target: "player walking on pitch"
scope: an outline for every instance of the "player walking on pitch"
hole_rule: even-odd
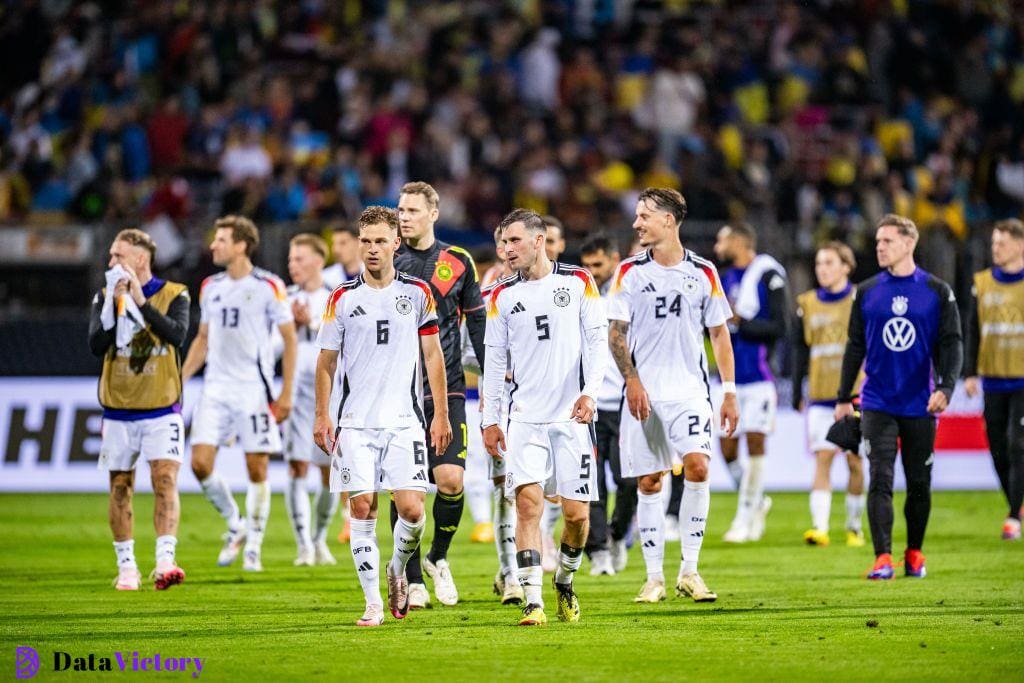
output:
[[[360,277],[336,287],[328,300],[318,339],[321,349],[316,368],[316,415],[313,434],[317,445],[332,455],[331,492],[349,491],[352,522],[351,551],[367,606],[357,625],[372,627],[383,623],[384,615],[379,583],[380,554],[375,533],[379,491],[392,491],[398,514],[394,527],[394,551],[386,569],[389,608],[394,618],[403,619],[409,610],[409,589],[405,566],[419,545],[425,524],[424,503],[428,483],[427,451],[422,410],[417,395],[420,386],[419,363],[421,351],[433,395],[445,396],[447,389],[433,296],[427,283],[395,270],[393,259],[400,242],[398,217],[393,210],[374,206],[365,209],[359,218],[361,254],[366,269]],[[430,443],[441,453],[453,438],[445,402],[435,407],[430,426]],[[343,392],[337,417],[329,414],[332,384],[339,365]]]
[[[866,378],[861,391],[861,450],[870,463],[868,514],[876,561],[866,578],[881,581],[895,577],[891,554],[893,515],[892,490],[896,456],[899,449],[906,480],[906,505],[907,547],[904,558],[906,576],[925,577],[925,558],[921,551],[931,507],[931,471],[934,459],[935,415],[945,410],[962,367],[963,355],[960,322],[955,296],[948,284],[915,266],[913,255],[919,234],[913,220],[890,213],[880,219],[876,233],[876,255],[883,272],[859,284],[853,301],[835,413],[836,420],[853,414],[852,391],[863,361]]]
[[[339,501],[339,495],[329,491],[330,457],[313,443],[313,425],[315,405],[315,370],[319,349],[316,340],[330,290],[325,284],[323,274],[326,246],[321,238],[314,234],[305,233],[294,236],[290,242],[288,262],[289,275],[293,283],[288,289],[288,297],[296,327],[298,343],[292,411],[284,425],[284,457],[288,465],[288,479],[285,491],[285,500],[297,545],[296,566],[332,565],[336,562],[327,544],[327,533]],[[320,470],[321,487],[311,508],[307,482],[308,469],[311,462]],[[316,512],[315,529],[311,519],[313,508]]]
[[[686,213],[685,199],[676,190],[649,188],[640,193],[633,226],[645,251],[622,262],[615,272],[609,303],[611,353],[625,380],[626,411],[622,411],[620,433],[622,476],[638,478],[637,518],[648,578],[634,601],[652,604],[666,598],[663,569],[665,514],[660,493],[663,474],[672,469],[674,455],[682,454],[685,479],[681,510],[682,557],[675,592],[699,602],[716,601],[717,595],[709,589],[696,570],[710,504],[708,469],[711,453],[713,412],[708,381],[709,368],[704,349],[704,332],[707,328],[722,380],[724,394],[718,424],[730,438],[739,419],[734,378],[734,363],[728,327],[731,312],[714,264],[683,248],[678,234]]]
[[[980,387],[984,392],[984,416],[993,463],[1009,508],[1002,530],[1003,540],[1019,540],[1021,536],[1021,517],[1024,500],[1024,323],[1024,223],[1013,218],[995,223],[991,244],[993,267],[975,274],[973,287],[966,359],[966,390],[969,396],[976,395]]]
[[[597,496],[594,445],[590,431],[606,363],[607,326],[595,281],[584,269],[551,262],[544,252],[545,226],[539,214],[518,208],[504,218],[501,225],[507,264],[516,274],[497,283],[488,300],[483,425],[485,446],[490,456],[506,458],[505,495],[515,496],[517,517],[516,535],[518,575],[527,600],[520,625],[546,624],[542,587],[540,519],[545,495],[560,495],[565,523],[554,583],[558,599],[558,618],[564,621],[579,621],[580,606],[573,588],[573,575],[579,567],[588,530],[589,503]],[[511,389],[507,440],[498,419],[507,361],[511,366]]]
[[[484,331],[486,320],[475,264],[467,250],[438,241],[434,235],[434,226],[439,214],[437,193],[428,183],[415,182],[404,184],[400,193],[398,213],[403,244],[395,256],[395,267],[400,271],[421,279],[429,284],[436,302],[440,342],[444,355],[447,378],[447,394],[436,395],[430,387],[424,386],[424,403],[427,420],[431,419],[435,406],[445,403],[456,436],[445,450],[429,453],[430,480],[438,486],[432,512],[434,531],[430,549],[421,566],[431,578],[438,601],[450,606],[458,603],[458,591],[447,560],[448,549],[460,522],[465,503],[464,482],[468,440],[465,412],[465,375],[462,364],[461,323],[464,316],[471,343],[478,358],[484,355]],[[429,605],[429,596],[423,583],[420,559],[418,551],[409,562],[410,603],[413,609]],[[392,509],[393,519],[398,514]]]
[[[296,351],[296,334],[284,283],[276,275],[252,265],[251,257],[259,243],[259,232],[250,219],[241,216],[227,216],[215,221],[215,237],[210,247],[214,263],[226,270],[205,279],[200,290],[201,322],[182,369],[185,383],[206,363],[202,395],[194,411],[191,434],[192,468],[207,498],[227,522],[226,540],[217,560],[220,566],[232,565],[244,543],[243,570],[262,571],[261,546],[270,510],[271,492],[267,476],[269,454],[281,452],[280,433],[276,423],[287,419],[291,409]],[[213,471],[218,448],[236,438],[244,451],[249,479],[244,526],[237,505],[225,480]],[[270,390],[273,373],[271,327],[277,326],[283,340],[282,368],[283,374],[282,390],[275,401]]]
[[[803,377],[809,375],[809,406],[807,412],[807,429],[809,446],[815,455],[816,463],[813,486],[810,495],[811,528],[804,533],[804,541],[810,545],[827,546],[830,542],[829,533],[832,493],[830,475],[833,459],[839,448],[827,440],[828,430],[834,423],[834,411],[854,289],[848,278],[856,266],[852,249],[840,242],[830,242],[818,249],[815,258],[815,273],[820,287],[797,296],[797,314],[800,324],[793,332],[793,410],[800,410],[803,406]],[[846,452],[845,456],[850,470],[846,498],[846,544],[851,547],[862,547],[865,543],[861,520],[865,503],[863,465],[858,453]]]
[[[110,472],[109,516],[118,566],[117,590],[138,590],[142,581],[134,555],[132,497],[136,462],[140,456],[148,460],[154,494],[154,525],[156,532],[156,566],[152,575],[157,591],[184,582],[185,574],[175,561],[180,505],[177,487],[178,472],[183,459],[184,427],[180,412],[182,388],[180,351],[187,335],[190,303],[186,286],[157,278],[150,272],[156,248],[150,236],[138,229],[129,229],[120,231],[111,245],[107,285],[93,300],[89,330],[90,350],[104,361],[98,393],[103,410],[102,437],[98,467]]]

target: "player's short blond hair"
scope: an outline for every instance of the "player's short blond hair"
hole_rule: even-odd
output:
[[[835,240],[822,244],[817,251],[829,250],[834,252],[842,263],[848,267],[851,273],[856,269],[856,260],[852,249],[845,243]]]
[[[121,241],[136,247],[142,248],[149,253],[150,261],[150,265],[154,262],[156,250],[156,244],[148,234],[140,229],[132,228],[128,228],[120,231],[115,237],[115,241]]]
[[[430,209],[437,209],[439,205],[439,195],[435,189],[428,183],[419,181],[405,183],[400,190],[400,194],[417,194],[424,197]]]
[[[999,221],[993,226],[993,230],[1005,233],[1014,239],[1019,240],[1024,240],[1024,222],[1016,218],[1012,218]]]
[[[326,260],[327,254],[327,247],[325,241],[317,235],[310,233],[301,233],[292,237],[290,241],[290,246],[305,246],[309,248],[323,259]]]
[[[229,215],[217,219],[214,225],[215,230],[226,229],[231,230],[231,238],[233,242],[246,242],[246,256],[251,257],[257,249],[260,243],[259,232],[254,222],[245,216],[235,215]]]
[[[889,227],[895,227],[900,235],[912,238],[915,243],[919,240],[919,231],[914,221],[907,217],[892,213],[883,216],[877,223],[876,228]]]
[[[397,212],[393,209],[382,206],[370,206],[362,211],[357,221],[359,229],[373,225],[382,224],[387,225],[390,229],[396,233],[399,231],[399,221]]]

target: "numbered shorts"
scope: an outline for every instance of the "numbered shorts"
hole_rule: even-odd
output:
[[[619,455],[622,477],[629,478],[669,471],[688,453],[702,453],[710,457],[712,453],[713,417],[710,403],[704,398],[685,402],[665,401],[651,401],[651,415],[642,423],[632,416],[625,404],[621,412],[619,442]]]
[[[318,466],[330,466],[330,457],[313,442],[313,428],[315,413],[315,396],[312,384],[296,383],[296,389],[294,393],[292,409],[288,418],[282,425],[283,434],[284,458],[288,461],[310,462]]]
[[[756,382],[737,386],[737,400],[740,416],[737,429],[734,433],[734,437],[744,433],[757,433],[770,434],[774,432],[777,407],[777,391],[773,382]],[[713,394],[713,403],[717,412],[721,405],[722,399],[721,385],[717,385]],[[716,426],[719,436],[724,437],[726,433]]]
[[[158,417],[134,421],[103,419],[101,427],[102,438],[97,468],[110,471],[130,471],[134,469],[140,456],[147,461],[160,460],[171,460],[180,464],[183,460],[184,425],[181,415],[176,412]]]
[[[280,453],[282,449],[280,433],[263,388],[259,387],[250,390],[221,394],[204,391],[194,411],[191,432],[191,444],[219,446],[231,444],[234,438],[245,453]]]
[[[346,492],[358,493],[408,489],[426,491],[428,486],[426,438],[422,427],[413,427],[378,429],[340,428],[335,450],[331,458],[330,489],[331,493]]]
[[[508,426],[506,437],[507,452],[505,456],[506,466],[505,497],[513,497],[517,488],[529,484],[540,484],[546,496],[557,495],[571,500],[586,501],[598,501],[598,492],[596,479],[597,471],[594,442],[591,435],[591,426],[574,422],[539,423],[539,424],[511,421]]]
[[[834,451],[841,450],[840,447],[828,441],[827,436],[829,430],[835,422],[833,407],[822,405],[811,405],[807,412],[807,431],[808,445],[812,452],[823,451]]]

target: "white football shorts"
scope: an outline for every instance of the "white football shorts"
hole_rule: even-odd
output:
[[[621,413],[619,442],[621,471],[622,477],[635,477],[668,471],[688,453],[701,453],[712,457],[713,416],[710,404],[705,398],[685,402],[665,401],[651,401],[651,415],[642,423],[632,416],[625,404]]]
[[[179,463],[183,463],[184,441],[184,424],[180,413],[171,413],[159,417],[136,420],[123,420],[103,419],[101,427],[102,438],[97,468],[110,471],[130,471],[134,469],[140,456],[147,461],[160,460],[171,460]]]
[[[341,428],[331,460],[330,489],[332,493],[343,492],[361,493],[412,489],[426,492],[428,487],[427,460],[427,447],[424,429],[418,427],[409,427],[373,429]]]
[[[505,477],[505,497],[513,497],[520,486],[537,483],[542,486],[545,496],[557,495],[571,500],[593,501],[598,499],[595,447],[591,434],[591,426],[570,421],[549,423],[530,423],[511,421],[506,432]]]
[[[230,444],[234,438],[245,453],[280,453],[282,449],[280,431],[270,408],[265,389],[259,385],[229,390],[203,387],[203,392],[194,411],[190,438],[192,444],[220,446]]]

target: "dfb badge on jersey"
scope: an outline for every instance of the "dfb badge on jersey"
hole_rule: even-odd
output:
[[[411,313],[413,309],[413,305],[410,297],[405,295],[400,295],[396,297],[396,310],[403,315],[407,315]]]
[[[560,287],[555,290],[553,298],[555,305],[562,307],[568,306],[571,300],[568,287]]]

